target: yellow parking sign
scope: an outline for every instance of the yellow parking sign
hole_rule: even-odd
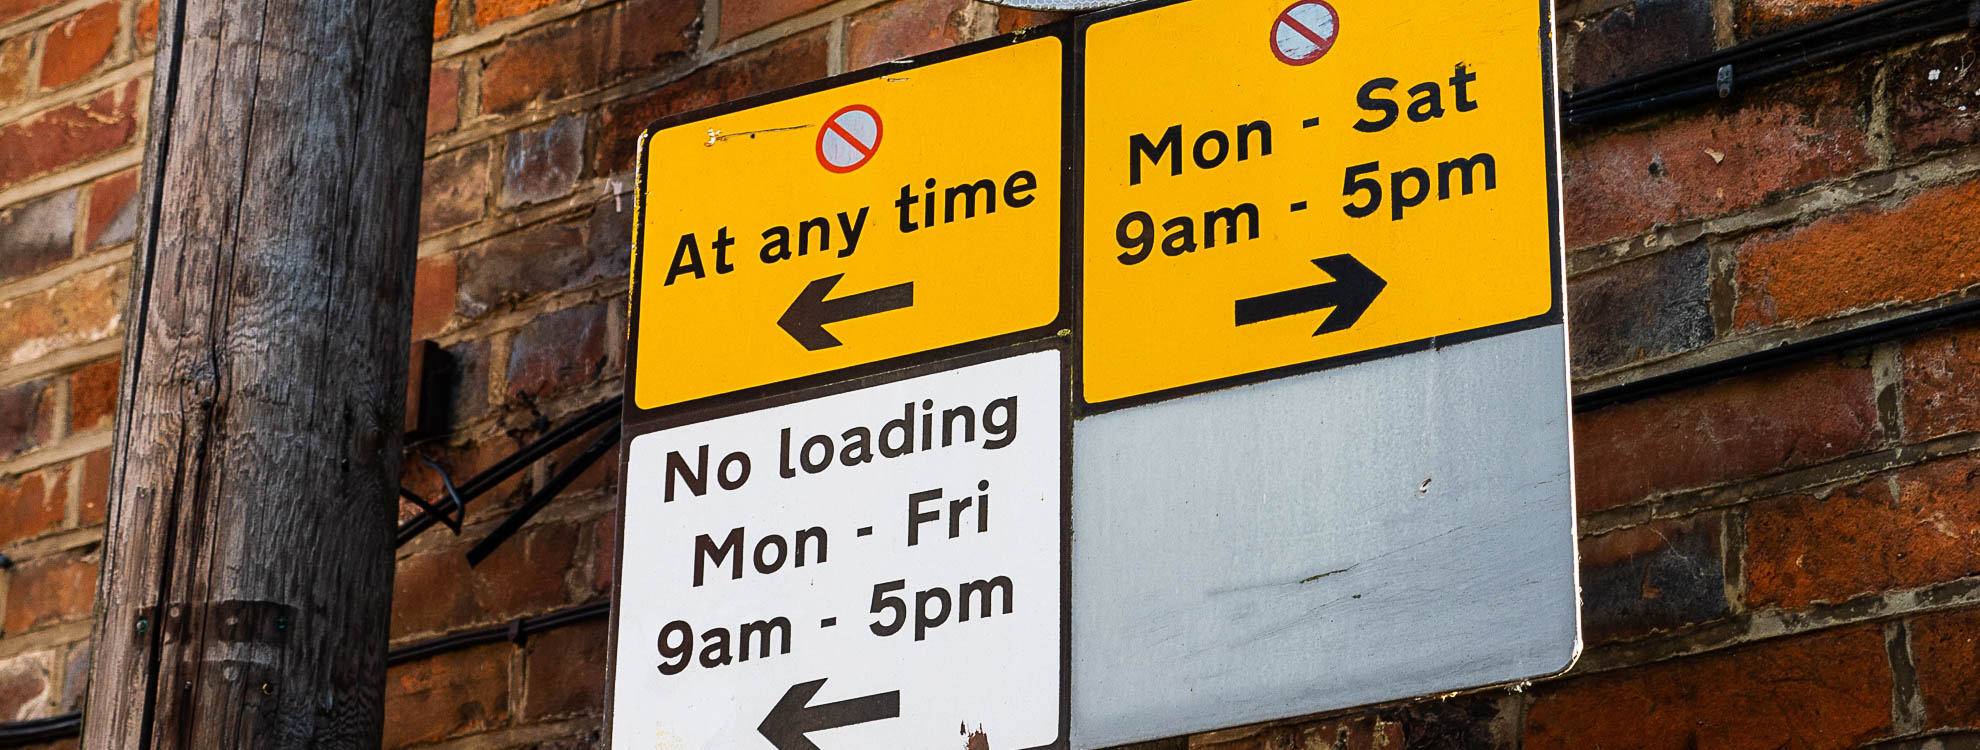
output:
[[[1097,20],[1083,27],[1082,383],[1082,399],[1090,405],[1158,397],[1181,389],[1429,345],[1455,334],[1473,335],[1558,315],[1556,162],[1550,126],[1553,97],[1545,56],[1551,31],[1539,3],[1523,0],[1423,4],[1373,0],[1193,0]]]
[[[842,80],[659,123],[642,138],[640,242],[634,263],[636,316],[631,391],[637,408],[653,409],[767,386],[1058,324],[1061,320],[1063,224],[1063,41],[1051,35],[997,40],[985,48],[910,64],[891,64]]]

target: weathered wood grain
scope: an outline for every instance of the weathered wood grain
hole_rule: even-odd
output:
[[[376,748],[380,741],[392,550],[432,11],[425,0],[165,0],[160,7],[161,30],[145,167],[146,196],[126,339],[108,538],[100,582],[98,636],[84,725],[84,746],[100,750],[251,748]]]

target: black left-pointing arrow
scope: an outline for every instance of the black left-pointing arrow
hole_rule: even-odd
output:
[[[1350,328],[1372,304],[1388,283],[1351,255],[1343,254],[1314,259],[1310,261],[1332,277],[1334,281],[1255,297],[1237,300],[1235,304],[1235,324],[1241,326],[1311,312],[1331,307],[1332,311],[1312,335],[1317,336]]]
[[[900,692],[894,691],[814,706],[807,705],[825,683],[825,678],[792,685],[759,725],[758,730],[778,750],[820,750],[806,735],[810,732],[825,730],[899,717]]]
[[[913,283],[909,282],[829,300],[825,299],[844,274],[836,274],[809,282],[778,320],[778,325],[807,350],[814,351],[843,345],[841,341],[824,329],[825,325],[913,306]]]

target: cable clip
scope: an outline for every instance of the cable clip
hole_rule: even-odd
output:
[[[1719,97],[1723,99],[1731,96],[1734,88],[1734,73],[1732,63],[1727,63],[1718,68],[1716,79],[1717,91]],[[1972,0],[1979,3],[1980,0]]]

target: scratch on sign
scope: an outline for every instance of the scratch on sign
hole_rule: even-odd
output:
[[[757,134],[805,129],[810,125],[794,125],[782,127],[769,128],[731,133],[723,133],[715,128],[708,131],[709,138],[703,145],[711,147],[720,141],[746,136],[753,139]]]

